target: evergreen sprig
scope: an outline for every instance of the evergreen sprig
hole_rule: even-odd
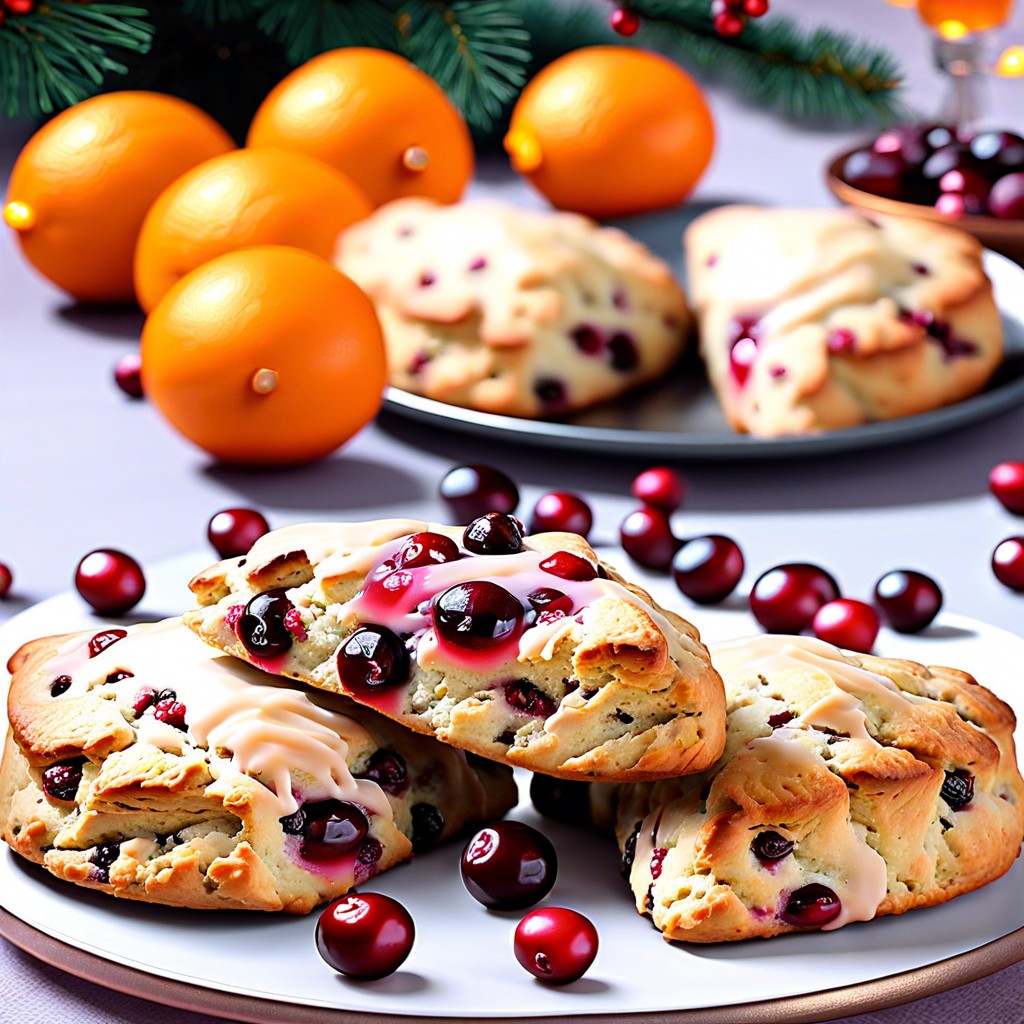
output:
[[[112,48],[143,52],[149,49],[153,32],[146,9],[137,5],[118,3],[81,4],[52,0],[44,7],[16,17],[8,17],[0,28],[0,95],[6,117],[28,112],[32,116],[48,115],[96,93],[107,74],[123,74],[129,69],[109,53]]]

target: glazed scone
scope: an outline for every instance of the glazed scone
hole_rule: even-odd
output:
[[[471,824],[502,816],[517,800],[510,770],[485,762],[472,767],[461,752],[416,735],[343,698],[302,690],[211,650],[176,619],[157,624],[40,639],[23,646],[11,660],[10,728],[0,772],[0,831],[13,850],[63,879],[129,899],[187,907],[304,912]]]
[[[549,533],[523,538],[514,518],[493,513],[463,529],[403,519],[287,527],[261,537],[244,558],[224,561],[199,574],[190,584],[203,608],[185,614],[185,622],[211,645],[266,670],[352,697],[411,728],[488,758],[550,774],[619,781],[659,778],[703,770],[715,762],[724,745],[724,695],[696,628],[599,563],[594,552],[578,534]]]
[[[710,942],[770,936],[807,928],[830,928],[940,903],[993,881],[1008,870],[1019,853],[1024,832],[1024,786],[1015,760],[1013,711],[963,671],[846,653],[820,641],[797,637],[765,636],[712,647],[712,656],[725,681],[728,705],[727,747],[720,763],[710,773],[688,779],[622,787],[618,794],[617,834],[637,907],[670,940]]]
[[[482,200],[442,206],[420,197],[394,201],[340,235],[335,261],[374,301],[386,340],[391,384],[406,391],[481,411],[527,417],[558,416],[613,397],[664,374],[682,353],[691,322],[685,296],[666,265],[628,235],[573,214],[529,211]]]
[[[701,353],[725,415],[735,430],[768,437],[819,432],[923,412],[964,399],[982,389],[1002,359],[1002,327],[978,242],[963,231],[910,218],[880,217],[869,220],[852,210],[800,210],[729,206],[697,218],[685,235],[690,290],[699,323]]]

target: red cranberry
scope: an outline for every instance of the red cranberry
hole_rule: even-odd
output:
[[[514,710],[530,716],[547,718],[557,710],[557,703],[536,686],[527,680],[519,679],[506,683],[503,690],[506,701]]]
[[[646,506],[658,508],[666,512],[673,512],[682,504],[686,489],[682,477],[672,469],[665,467],[654,467],[640,473],[632,482],[631,494]]]
[[[8,565],[0,562],[0,599],[6,598],[10,591],[13,581],[13,574]]]
[[[841,598],[822,605],[813,618],[813,631],[819,639],[839,647],[863,653],[870,653],[876,640],[880,625],[878,615],[872,606],[857,600]]]
[[[116,628],[97,633],[91,637],[88,643],[88,650],[90,659],[99,655],[109,647],[123,639],[127,636],[127,631],[123,629],[117,629]]]
[[[953,811],[960,811],[973,800],[974,792],[974,776],[969,772],[963,769],[958,769],[954,771],[946,771],[940,793],[941,797]]]
[[[951,192],[943,192],[937,199],[934,205],[938,213],[951,218],[959,218],[965,216],[969,211],[966,196]]]
[[[609,18],[609,26],[618,34],[625,37],[634,36],[639,29],[641,22],[635,11],[625,7],[613,9]]]
[[[141,399],[144,393],[141,377],[141,354],[136,351],[124,355],[116,362],[114,370],[114,380],[117,386],[128,396],[135,399]]]
[[[942,605],[942,593],[936,582],[924,574],[911,570],[896,570],[883,575],[876,584],[874,592],[875,602],[894,630],[906,633],[916,633],[928,626],[935,618]]]
[[[989,194],[988,201],[989,211],[998,218],[1017,219],[1024,218],[1024,172],[1015,172],[1004,176],[995,182]]]
[[[757,359],[760,334],[760,325],[756,317],[740,317],[734,319],[730,325],[730,350],[729,359],[730,371],[737,385],[742,388],[747,381]]]
[[[287,597],[285,589],[272,589],[256,595],[249,600],[238,623],[237,631],[243,645],[250,654],[262,658],[271,658],[285,653],[292,645],[294,639],[285,622],[286,616],[293,606]]]
[[[982,204],[989,191],[989,184],[983,175],[968,168],[959,168],[948,171],[939,181],[939,187],[942,192],[958,193],[975,197],[980,197]]]
[[[400,637],[386,627],[375,625],[368,625],[358,629],[348,636],[339,647],[335,658],[340,683],[344,690],[358,699],[371,699],[387,689],[407,682],[409,677],[409,654]]]
[[[745,26],[745,20],[743,16],[734,14],[728,12],[724,12],[713,16],[713,26],[717,34],[724,38],[732,38],[738,36],[742,31]]]
[[[921,174],[925,182],[935,185],[948,171],[960,169],[977,169],[977,162],[966,146],[956,141],[935,150],[927,159],[921,169]]]
[[[65,803],[74,803],[83,775],[82,762],[65,762],[53,765],[43,770],[42,775],[42,787],[45,794],[54,801]]]
[[[460,558],[458,544],[448,536],[432,532],[421,532],[412,535],[405,541],[396,558],[397,567],[402,569],[417,568],[446,563]]]
[[[596,566],[585,558],[567,551],[557,551],[540,562],[539,567],[543,571],[560,578],[575,581],[587,581],[595,579],[598,575]]]
[[[1024,462],[1004,462],[994,466],[989,475],[989,486],[991,491],[1007,510],[1015,514],[1024,515]]]
[[[579,979],[592,965],[598,950],[598,933],[592,922],[581,914],[567,908],[549,907],[531,911],[521,920],[514,933],[514,952],[517,960],[527,971],[542,981],[557,984],[568,983]]]
[[[841,177],[852,186],[870,193],[891,198],[900,198],[903,192],[905,164],[901,156],[891,152],[876,152],[872,150],[859,150],[850,154],[846,159],[841,170]]]
[[[684,595],[699,604],[712,604],[720,602],[733,592],[744,572],[744,558],[738,545],[730,538],[720,535],[708,535],[685,540],[672,560],[673,577],[678,588]]]
[[[530,797],[533,805],[539,813],[546,817],[573,824],[588,825],[592,822],[590,807],[590,783],[560,779],[535,773],[530,784]]]
[[[1007,587],[1018,592],[1024,591],[1024,537],[1016,536],[1007,538],[998,544],[993,553],[991,562],[993,571],[997,579]]]
[[[301,852],[303,857],[309,860],[320,862],[340,859],[353,851],[364,841],[369,829],[369,822],[364,812],[356,805],[347,801],[329,800],[304,805],[302,809],[304,822]]]
[[[269,524],[262,514],[251,508],[229,508],[216,513],[209,521],[207,531],[208,539],[221,558],[230,558],[242,555],[249,551],[255,542],[269,531]]]
[[[488,512],[513,513],[519,502],[519,492],[514,482],[501,471],[486,465],[461,465],[450,470],[441,481],[439,489],[440,496],[447,504],[457,522],[468,522]]]
[[[542,587],[530,593],[527,599],[532,608],[538,613],[549,612],[557,612],[563,615],[567,615],[571,613],[574,607],[574,603],[570,597],[558,589]]]
[[[539,498],[535,506],[529,527],[531,533],[555,531],[573,533],[587,537],[593,525],[593,516],[589,505],[578,495],[568,492],[550,492]]]
[[[611,336],[607,344],[612,368],[621,372],[629,372],[635,369],[639,363],[639,354],[635,343],[629,335],[622,332],[617,332]]]
[[[120,841],[96,845],[89,861],[94,867],[97,879],[105,884],[109,881],[109,868],[116,862],[120,855]]]
[[[746,14],[753,18],[758,18],[763,16],[769,11],[769,0],[744,0],[743,5],[743,9]]]
[[[998,177],[1008,170],[1017,170],[1024,167],[1024,138],[1014,133],[1003,131],[986,131],[978,134],[971,140],[969,146],[971,153],[981,164],[986,173],[993,177]]]
[[[51,698],[55,698],[66,692],[71,686],[73,682],[71,675],[61,674],[52,680],[50,686],[50,692]]]
[[[129,554],[113,549],[97,549],[84,556],[77,566],[74,579],[76,589],[86,602],[99,613],[107,615],[121,615],[139,603],[146,590],[146,581],[140,565]]]
[[[768,717],[768,725],[773,730],[784,726],[794,719],[794,713],[787,709],[783,711],[772,715]]]
[[[579,325],[570,332],[570,336],[577,347],[586,354],[595,355],[604,349],[604,340],[601,332],[591,325]]]
[[[472,521],[463,533],[463,545],[471,553],[483,555],[503,555],[519,553],[522,549],[523,533],[519,521],[513,516],[495,512],[490,512]]]
[[[548,838],[536,829],[517,821],[500,821],[477,832],[466,845],[461,858],[462,880],[471,896],[491,910],[519,910],[536,904],[550,892],[557,876],[557,855],[554,847]]]
[[[810,626],[815,614],[822,605],[839,597],[839,589],[835,580],[829,573],[817,566],[804,563],[789,563],[773,567],[760,576],[753,586],[750,596],[750,607],[756,619],[767,631],[775,633],[798,633]]]
[[[536,381],[534,385],[534,393],[542,404],[546,413],[552,415],[564,411],[568,406],[568,395],[565,384],[561,381],[553,378],[543,378]]]
[[[412,835],[411,839],[414,853],[422,853],[436,846],[443,837],[445,826],[445,819],[443,813],[436,806],[426,803],[419,803],[412,806],[410,812],[412,824]]]
[[[316,942],[319,953],[328,965],[345,976],[366,980],[378,979],[394,973],[409,956],[415,937],[413,918],[397,900],[379,893],[351,893],[330,904],[321,914],[316,929]]]
[[[436,599],[433,606],[433,621],[438,634],[448,642],[467,649],[478,650],[497,646],[515,636],[522,626],[524,608],[517,598],[500,586],[489,581],[471,581],[451,587]]]
[[[800,928],[818,928],[832,921],[840,914],[842,907],[839,897],[833,890],[821,884],[813,883],[793,891],[789,896],[785,907],[779,916],[787,923]]]
[[[752,843],[751,848],[756,857],[763,862],[770,863],[782,859],[791,853],[795,845],[793,841],[772,830],[768,830],[757,834]]]
[[[898,155],[901,159],[905,170],[917,170],[931,152],[925,138],[926,130],[915,126],[899,126],[891,129],[878,136],[871,145],[871,149],[877,153],[889,153]]]
[[[402,796],[408,789],[409,781],[406,763],[402,757],[393,751],[385,749],[378,749],[370,758],[366,768],[359,778],[374,781],[386,792],[394,796]]]
[[[153,715],[155,719],[182,731],[187,731],[186,718],[186,706],[171,697],[158,700],[153,709]]]
[[[620,541],[623,548],[631,558],[643,567],[659,570],[667,570],[681,544],[673,534],[667,513],[658,508],[643,508],[630,513],[620,525]]]
[[[156,702],[157,696],[156,691],[147,687],[142,687],[136,693],[132,700],[132,708],[137,719],[141,715]]]

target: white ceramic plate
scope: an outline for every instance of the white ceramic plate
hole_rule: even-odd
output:
[[[479,1019],[508,1017],[567,1018],[670,1012],[679,1020],[700,1009],[700,1020],[780,1020],[779,1008],[803,996],[800,1020],[823,1019],[913,997],[976,978],[1020,957],[1024,948],[1024,862],[994,884],[942,906],[824,932],[713,946],[668,945],[635,910],[618,870],[618,852],[608,838],[538,819],[525,800],[514,816],[542,827],[557,845],[560,861],[559,879],[547,903],[575,907],[595,921],[602,942],[598,959],[584,980],[562,988],[545,987],[529,978],[511,956],[511,933],[518,915],[487,913],[467,895],[458,876],[458,846],[438,850],[380,876],[368,888],[389,892],[409,908],[417,924],[416,946],[403,968],[393,977],[372,983],[348,982],[323,965],[313,945],[315,917],[184,911],[119,901],[58,882],[4,849],[0,854],[0,908],[0,932],[59,966],[108,985],[176,1004],[251,1020],[362,1020],[361,1014]],[[1024,696],[1018,667],[1024,659],[1024,640],[962,616],[946,615],[923,637],[903,637],[883,632],[878,652],[965,667],[1010,702],[1024,720]],[[98,626],[76,595],[64,594],[26,611],[0,629],[0,655],[5,659],[20,642],[35,635]],[[209,559],[194,555],[154,566],[141,615],[157,619],[189,605],[183,582]],[[740,611],[695,610],[689,615],[711,641],[754,631],[751,617]],[[685,604],[664,577],[644,581],[662,602]]]

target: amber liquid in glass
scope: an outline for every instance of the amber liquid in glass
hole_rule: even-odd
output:
[[[1009,15],[1013,0],[918,0],[918,13],[924,22],[946,38],[958,38],[968,34],[989,30],[1002,24]]]

